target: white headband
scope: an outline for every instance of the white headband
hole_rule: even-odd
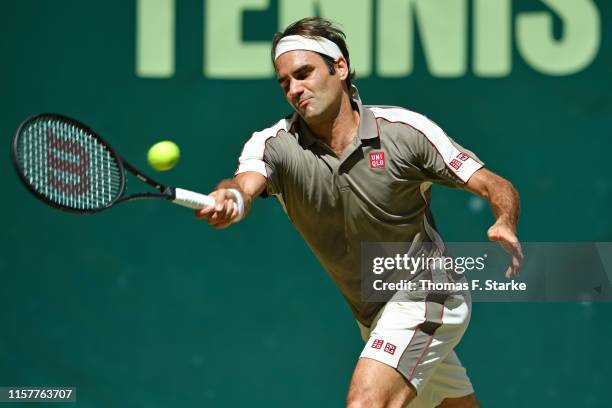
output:
[[[297,50],[305,50],[317,52],[328,56],[335,59],[343,55],[338,46],[333,42],[323,37],[310,38],[297,35],[291,35],[282,38],[278,43],[275,50],[275,61],[281,55],[287,52]]]

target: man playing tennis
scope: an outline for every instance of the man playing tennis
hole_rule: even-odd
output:
[[[454,351],[468,324],[471,306],[468,294],[443,296],[439,294],[383,304],[362,302],[360,291],[360,242],[406,242],[416,245],[426,242],[444,247],[429,211],[430,188],[433,183],[462,188],[486,199],[491,206],[497,221],[488,230],[489,239],[500,242],[513,258],[505,276],[517,275],[523,258],[516,233],[519,204],[518,194],[509,182],[487,170],[474,154],[455,143],[434,123],[421,115],[399,107],[364,106],[350,80],[354,77],[343,33],[326,19],[307,18],[290,25],[284,32],[275,34],[272,44],[272,58],[278,81],[295,113],[269,128],[254,133],[243,149],[234,179],[222,181],[213,193],[217,205],[195,212],[215,228],[224,228],[241,219],[249,211],[253,198],[259,195],[273,195],[280,201],[289,217],[350,304],[366,343],[352,377],[347,399],[347,407],[479,407],[472,385]]]

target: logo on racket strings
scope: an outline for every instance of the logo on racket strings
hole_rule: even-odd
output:
[[[89,164],[87,153],[80,144],[57,137],[49,130],[47,141],[47,165],[49,170],[48,175],[48,183],[56,189],[62,192],[72,195],[79,195],[89,190],[89,180],[88,176]]]

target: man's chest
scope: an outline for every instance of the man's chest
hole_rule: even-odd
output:
[[[339,220],[362,215],[383,221],[401,217],[423,205],[421,187],[423,180],[419,170],[406,164],[406,158],[397,157],[396,152],[383,143],[350,145],[339,158],[328,148],[318,143],[305,148],[298,145],[291,146],[294,151],[287,153],[285,166],[281,179],[283,195],[288,212],[292,209],[308,216],[323,215]]]

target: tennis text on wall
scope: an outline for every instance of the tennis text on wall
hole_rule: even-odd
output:
[[[597,56],[601,39],[601,15],[594,0],[529,0],[529,11],[513,10],[513,0],[276,0],[203,0],[203,50],[193,50],[202,53],[202,68],[204,77],[219,79],[247,79],[270,78],[273,74],[270,58],[270,41],[244,39],[245,12],[269,12],[274,4],[279,26],[266,31],[273,32],[304,16],[317,15],[339,22],[347,35],[352,65],[359,77],[400,78],[410,76],[413,72],[416,60],[422,59],[428,73],[433,77],[456,78],[471,74],[478,77],[504,77],[512,74],[513,58],[519,58],[533,70],[545,75],[556,76],[571,75],[587,68]],[[135,71],[142,78],[168,78],[175,75],[176,21],[177,7],[188,7],[175,0],[136,0],[136,42]],[[201,44],[200,38],[193,38],[193,44]]]

